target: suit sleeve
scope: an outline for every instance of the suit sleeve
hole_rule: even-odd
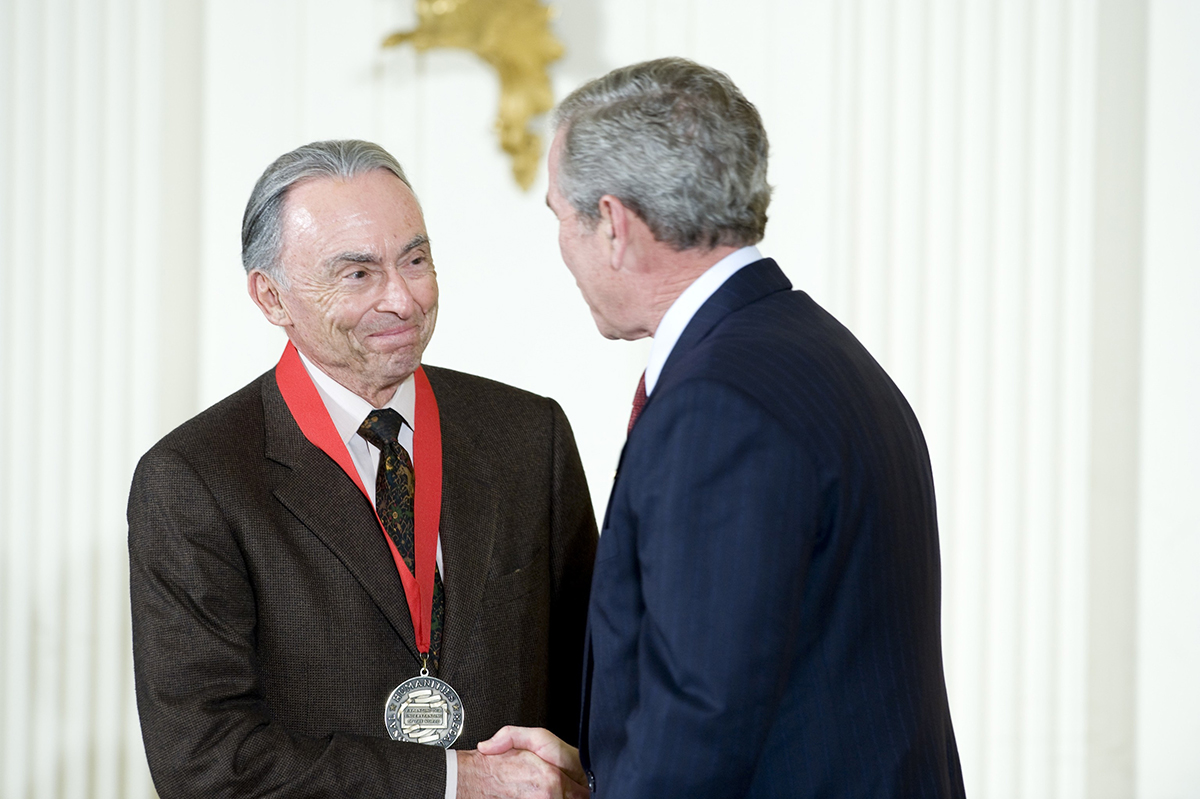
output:
[[[441,798],[446,788],[444,750],[348,733],[306,738],[274,722],[266,706],[261,674],[255,655],[256,606],[251,574],[221,508],[207,485],[182,455],[160,445],[143,458],[135,474],[128,507],[134,661],[137,698],[148,762],[160,797],[384,797]]]
[[[615,759],[610,783],[599,787],[605,797],[679,796],[723,797],[745,795],[797,652],[799,608],[819,519],[817,480],[809,460],[780,424],[737,389],[717,383],[693,381],[653,400],[640,420],[627,447],[621,480],[632,480],[629,504],[643,608],[637,642],[638,704],[626,724],[626,744]]]
[[[597,543],[596,523],[583,468],[570,425],[562,409],[551,400],[553,425],[553,461],[551,495],[551,587],[552,591],[547,727],[567,743],[577,744],[579,728],[583,646],[591,581]]]

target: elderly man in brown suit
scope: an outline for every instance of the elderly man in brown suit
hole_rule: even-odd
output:
[[[544,726],[570,741],[577,735],[581,645],[596,538],[595,522],[571,428],[556,402],[474,376],[420,364],[436,320],[438,288],[421,209],[399,164],[376,144],[342,141],[313,143],[282,156],[259,178],[243,222],[243,254],[251,297],[271,323],[283,328],[290,341],[277,367],[170,433],[144,456],[135,474],[129,502],[131,589],[137,698],[150,769],[161,797],[367,797],[586,796],[581,772],[565,773],[524,751],[486,757],[471,748],[506,724]]]

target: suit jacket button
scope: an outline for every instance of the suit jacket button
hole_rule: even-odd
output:
[[[587,781],[588,787],[590,792],[594,794],[596,791],[596,783],[594,773],[590,770],[586,770]]]

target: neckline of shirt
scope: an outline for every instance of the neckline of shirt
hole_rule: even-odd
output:
[[[733,252],[713,265],[684,290],[667,311],[655,332],[645,373],[646,396],[652,393],[663,368],[679,338],[700,307],[734,274],[744,267],[763,258],[757,246],[749,245]]]

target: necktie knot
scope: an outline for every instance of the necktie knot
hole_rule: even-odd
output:
[[[385,408],[372,411],[361,424],[357,432],[361,436],[379,449],[383,450],[385,443],[395,443],[404,420],[400,414],[389,408]]]

